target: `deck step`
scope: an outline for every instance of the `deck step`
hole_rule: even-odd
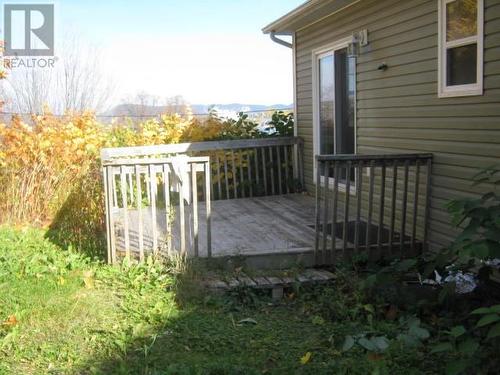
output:
[[[216,291],[225,291],[240,287],[247,287],[257,289],[269,289],[273,290],[273,297],[280,295],[280,291],[274,289],[282,289],[297,284],[324,283],[335,279],[336,277],[333,273],[322,269],[307,269],[294,276],[261,276],[250,276],[242,272],[235,276],[225,277],[214,277],[203,279],[202,284],[207,288]]]

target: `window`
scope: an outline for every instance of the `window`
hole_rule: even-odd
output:
[[[314,82],[313,86],[314,116],[314,154],[355,154],[355,123],[356,77],[355,73],[356,59],[348,53],[348,41],[342,41],[331,47],[322,49],[314,53],[313,58]],[[345,184],[345,170],[340,180]],[[351,178],[353,182],[355,174],[351,172]],[[333,170],[328,174],[333,177]]]
[[[483,91],[483,15],[484,9],[483,0],[439,0],[439,62],[438,73],[439,97],[463,96],[472,95],[482,95]]]

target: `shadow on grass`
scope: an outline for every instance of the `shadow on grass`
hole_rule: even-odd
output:
[[[94,259],[105,260],[106,248],[105,218],[103,196],[102,178],[98,166],[93,166],[87,175],[77,180],[74,185],[72,190],[52,221],[46,234],[46,238],[56,245],[62,248],[71,248],[82,253]]]
[[[307,374],[335,373],[333,357],[336,349],[329,340],[339,326],[332,322],[316,325],[312,323],[310,315],[304,314],[302,302],[287,299],[277,303],[272,301],[269,291],[254,291],[245,287],[223,294],[213,294],[200,287],[197,279],[202,271],[197,267],[182,270],[183,274],[172,288],[173,295],[171,300],[175,307],[149,327],[145,332],[141,332],[141,323],[128,329],[128,338],[117,338],[115,351],[106,356],[90,359],[76,372],[86,374],[141,374],[146,375],[169,374],[215,374]],[[313,352],[313,359],[305,367],[300,360],[308,352]],[[339,332],[343,338],[344,332]]]
[[[329,363],[333,357],[332,347],[327,342],[330,331],[318,326],[311,329],[310,322],[292,318],[298,313],[284,307],[275,307],[273,311],[261,308],[229,312],[217,306],[206,306],[202,307],[188,307],[181,310],[177,316],[162,322],[154,333],[133,340],[109,358],[89,361],[79,373],[100,374],[142,374],[146,375],[161,374],[218,374],[257,374],[266,373],[289,374],[303,373],[312,374],[325,373],[331,369]],[[307,351],[314,351],[315,360],[306,367],[300,364],[300,359]],[[251,319],[257,323],[244,323],[245,319]]]

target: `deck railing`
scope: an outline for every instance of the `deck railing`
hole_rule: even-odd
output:
[[[101,156],[103,161],[112,160],[116,158],[137,158],[164,157],[182,154],[190,156],[210,156],[210,162],[212,199],[217,200],[292,193],[299,191],[304,187],[302,166],[303,144],[301,137],[271,137],[255,139],[212,141],[163,145],[128,147],[102,149]]]
[[[317,264],[333,264],[339,255],[351,256],[365,250],[367,257],[394,256],[403,256],[420,251],[427,245],[431,181],[432,154],[411,154],[393,155],[316,155],[316,220],[315,255]]]
[[[191,248],[194,256],[198,256],[199,238],[200,202],[203,201],[203,208],[206,231],[207,256],[211,256],[211,207],[209,162],[209,157],[189,157],[180,161],[169,158],[149,158],[145,159],[125,158],[103,161],[103,173],[105,196],[107,232],[108,262],[115,263],[119,252],[127,257],[136,256],[142,260],[146,254],[157,255],[161,252],[170,255],[175,251],[184,254]],[[198,184],[201,180],[202,184],[201,192],[198,189]]]
[[[217,141],[149,146],[106,148],[101,151],[105,189],[107,221],[108,255],[109,262],[115,262],[118,255],[145,257],[145,253],[157,254],[164,249],[167,254],[176,251],[196,256],[211,256],[210,200],[228,199],[291,193],[302,190],[303,184],[302,155],[302,140],[297,137],[274,137],[258,139]],[[202,239],[207,241],[207,252],[199,255],[198,248],[199,237],[198,226],[201,214],[206,222],[206,232]],[[160,224],[161,230],[157,228],[160,216],[166,216]]]

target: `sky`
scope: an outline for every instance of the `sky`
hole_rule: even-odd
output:
[[[69,35],[75,35],[84,43],[96,46],[100,53],[98,68],[115,83],[114,100],[119,101],[143,92],[163,98],[181,95],[191,103],[209,104],[213,103],[288,104],[293,101],[292,84],[292,54],[290,49],[274,43],[260,30],[266,25],[301,4],[303,0],[146,0],[139,1],[96,0],[58,0],[56,5],[56,48]]]

